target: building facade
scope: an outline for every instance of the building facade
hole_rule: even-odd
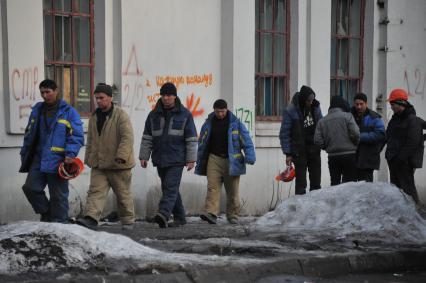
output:
[[[0,170],[0,223],[25,219],[36,219],[21,190],[26,175],[18,173],[20,147],[31,106],[41,99],[37,85],[45,78],[55,79],[60,85],[62,96],[81,113],[86,127],[89,115],[95,108],[92,92],[97,82],[105,82],[114,86],[114,101],[126,110],[132,119],[135,135],[135,152],[139,152],[139,145],[146,117],[159,97],[159,89],[164,82],[171,81],[176,84],[181,101],[192,112],[198,131],[211,109],[213,102],[220,97],[227,100],[230,108],[246,125],[255,141],[258,161],[241,180],[242,214],[261,214],[272,208],[276,200],[288,197],[293,189],[290,184],[277,184],[273,178],[284,166],[284,157],[280,148],[278,136],[282,111],[296,91],[304,84],[311,86],[317,94],[323,113],[327,112],[331,95],[342,95],[350,101],[356,92],[361,91],[368,95],[369,107],[380,112],[387,123],[392,113],[385,100],[392,88],[406,88],[419,116],[426,118],[426,17],[426,2],[422,0],[214,0],[207,1],[187,0],[129,0],[123,1],[101,0],[1,0],[1,48],[0,104],[3,114],[0,125],[0,158],[5,161]],[[133,188],[137,215],[141,217],[154,212],[161,190],[155,168],[150,164],[147,170],[138,166],[133,169]],[[185,171],[180,191],[189,214],[196,214],[202,209],[206,190],[206,179]],[[78,215],[84,203],[89,184],[90,168],[86,168],[83,174],[71,182],[70,191],[71,215]],[[421,200],[426,201],[426,169],[418,169],[416,173],[416,182]],[[327,158],[323,152],[322,186],[329,186]],[[388,181],[388,168],[383,158],[381,168],[376,177],[382,181]],[[115,208],[112,199],[106,213]],[[80,158],[85,154],[82,148]]]

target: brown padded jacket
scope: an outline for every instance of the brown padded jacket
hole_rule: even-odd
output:
[[[132,126],[128,114],[115,104],[111,115],[107,117],[107,119],[104,124],[100,135],[98,134],[97,127],[97,117],[96,112],[91,116],[89,120],[87,142],[85,156],[85,162],[90,168],[118,170],[123,169],[129,169],[135,166],[133,146],[134,139]],[[115,159],[121,159],[125,161],[124,163],[118,163]]]

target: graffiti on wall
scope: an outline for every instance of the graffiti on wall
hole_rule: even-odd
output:
[[[245,107],[235,108],[235,113],[236,117],[240,119],[241,122],[243,122],[250,133],[251,136],[253,136],[254,127],[253,118],[253,112],[251,109],[243,108]]]
[[[192,87],[197,86],[201,86],[207,88],[213,85],[213,73],[184,75],[180,74],[176,75],[155,75],[155,79],[153,80],[145,75],[138,60],[136,45],[133,45],[130,52],[126,65],[122,73],[123,78],[122,99],[122,107],[127,109],[130,116],[133,111],[147,111],[153,109],[160,96],[159,90],[164,83],[171,82],[175,84],[178,90],[183,87],[190,90],[188,96],[180,98],[185,102],[186,108],[192,113],[194,118],[204,115],[204,110],[202,106],[202,97],[196,94],[196,90],[191,90]],[[145,108],[146,104],[149,106]]]
[[[18,121],[14,121],[21,125],[20,128],[23,131],[25,128],[26,123],[31,111],[31,108],[35,101],[38,93],[39,75],[38,66],[33,67],[13,68],[10,74],[10,93],[13,103],[14,107],[11,107],[11,112],[16,113],[15,116]]]
[[[418,68],[415,69],[411,71],[404,70],[404,83],[409,95],[414,96],[419,96],[424,100],[425,91],[426,83],[426,72],[421,70]]]

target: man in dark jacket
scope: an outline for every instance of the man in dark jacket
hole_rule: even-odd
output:
[[[219,211],[221,188],[224,183],[227,197],[226,208],[226,214],[228,222],[232,224],[237,224],[238,217],[240,209],[239,190],[239,185],[240,175],[246,174],[246,163],[253,165],[256,159],[254,146],[248,131],[244,125],[232,112],[228,110],[226,101],[222,99],[215,100],[213,107],[214,111],[208,117],[201,130],[197,158],[197,165],[195,169],[195,174],[207,176],[207,192],[205,204],[205,212],[200,215],[201,219],[211,224],[215,224]]]
[[[314,91],[309,86],[302,86],[300,90],[293,97],[290,105],[284,110],[280,132],[280,141],[282,150],[286,157],[286,163],[289,167],[293,162],[295,166],[296,177],[295,194],[305,194],[307,185],[306,176],[306,171],[309,170],[310,190],[320,189],[321,173],[321,167],[320,148],[314,144],[314,134],[318,122],[322,117],[320,103],[316,100]]]
[[[186,224],[185,212],[179,189],[182,175],[183,167],[186,166],[188,171],[192,169],[196,160],[197,154],[197,134],[192,115],[181,103],[177,95],[177,91],[175,85],[168,82],[163,85],[160,90],[161,97],[154,108],[147,117],[141,142],[139,158],[142,167],[145,169],[152,152],[152,160],[153,164],[157,169],[161,181],[162,195],[159,205],[159,211],[153,219],[161,228],[180,226]],[[172,213],[174,222],[167,224]]]
[[[32,109],[27,126],[25,131],[24,142],[20,152],[22,164],[19,172],[29,172],[24,185],[22,188],[28,200],[32,206],[35,212],[41,215],[40,220],[46,222],[57,222],[64,223],[68,222],[68,211],[69,207],[68,198],[69,193],[68,180],[62,179],[58,173],[58,167],[63,162],[68,163],[72,163],[74,158],[78,155],[80,149],[84,144],[84,135],[82,123],[80,116],[77,111],[63,100],[59,98],[59,93],[57,84],[52,80],[47,79],[40,82],[39,89],[44,102],[38,102]],[[50,199],[48,199],[45,193],[46,184],[48,186]]]
[[[355,165],[356,152],[360,134],[359,129],[352,114],[349,113],[350,109],[349,104],[340,96],[333,96],[331,99],[330,105],[328,113],[324,118],[320,120],[317,126],[314,139],[315,143],[328,153],[328,162],[331,182],[331,186],[337,185],[345,182],[356,181],[356,177],[357,171]]]
[[[363,181],[373,182],[373,171],[380,169],[380,153],[385,141],[385,130],[384,123],[380,115],[374,111],[368,108],[367,101],[367,96],[363,93],[357,93],[354,98],[354,105],[351,110],[351,111],[360,130],[360,141],[358,145],[356,156],[357,178],[358,181],[365,180]]]
[[[391,93],[388,100],[394,113],[389,123],[386,131],[387,139],[387,146],[385,156],[387,160],[389,168],[391,182],[413,198],[416,203],[420,203],[415,185],[414,176],[415,168],[421,168],[423,161],[423,143],[421,119],[417,118],[414,107],[408,101],[408,96],[404,89],[394,89]]]

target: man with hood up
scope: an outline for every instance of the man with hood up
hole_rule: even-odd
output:
[[[386,131],[387,139],[387,145],[385,155],[389,168],[391,182],[413,198],[416,203],[420,203],[415,185],[414,176],[415,168],[422,168],[424,150],[423,143],[423,133],[422,124],[424,121],[417,117],[415,109],[408,101],[408,96],[405,90],[401,89],[395,89],[391,92],[388,100],[394,113],[389,123]]]
[[[357,146],[360,139],[360,132],[353,116],[350,112],[349,104],[340,96],[333,96],[331,99],[329,110],[327,115],[319,121],[315,133],[314,142],[328,153],[328,162],[331,182],[331,186],[337,185],[343,182],[357,181],[356,156]]]
[[[306,171],[309,170],[310,190],[320,189],[321,173],[321,167],[320,148],[314,144],[314,134],[318,121],[322,118],[322,114],[319,101],[315,99],[315,93],[309,86],[302,86],[300,90],[293,97],[290,105],[284,110],[280,133],[280,141],[282,150],[286,157],[286,163],[289,167],[293,162],[295,166],[296,179],[295,194],[305,194],[307,185],[306,175]]]

